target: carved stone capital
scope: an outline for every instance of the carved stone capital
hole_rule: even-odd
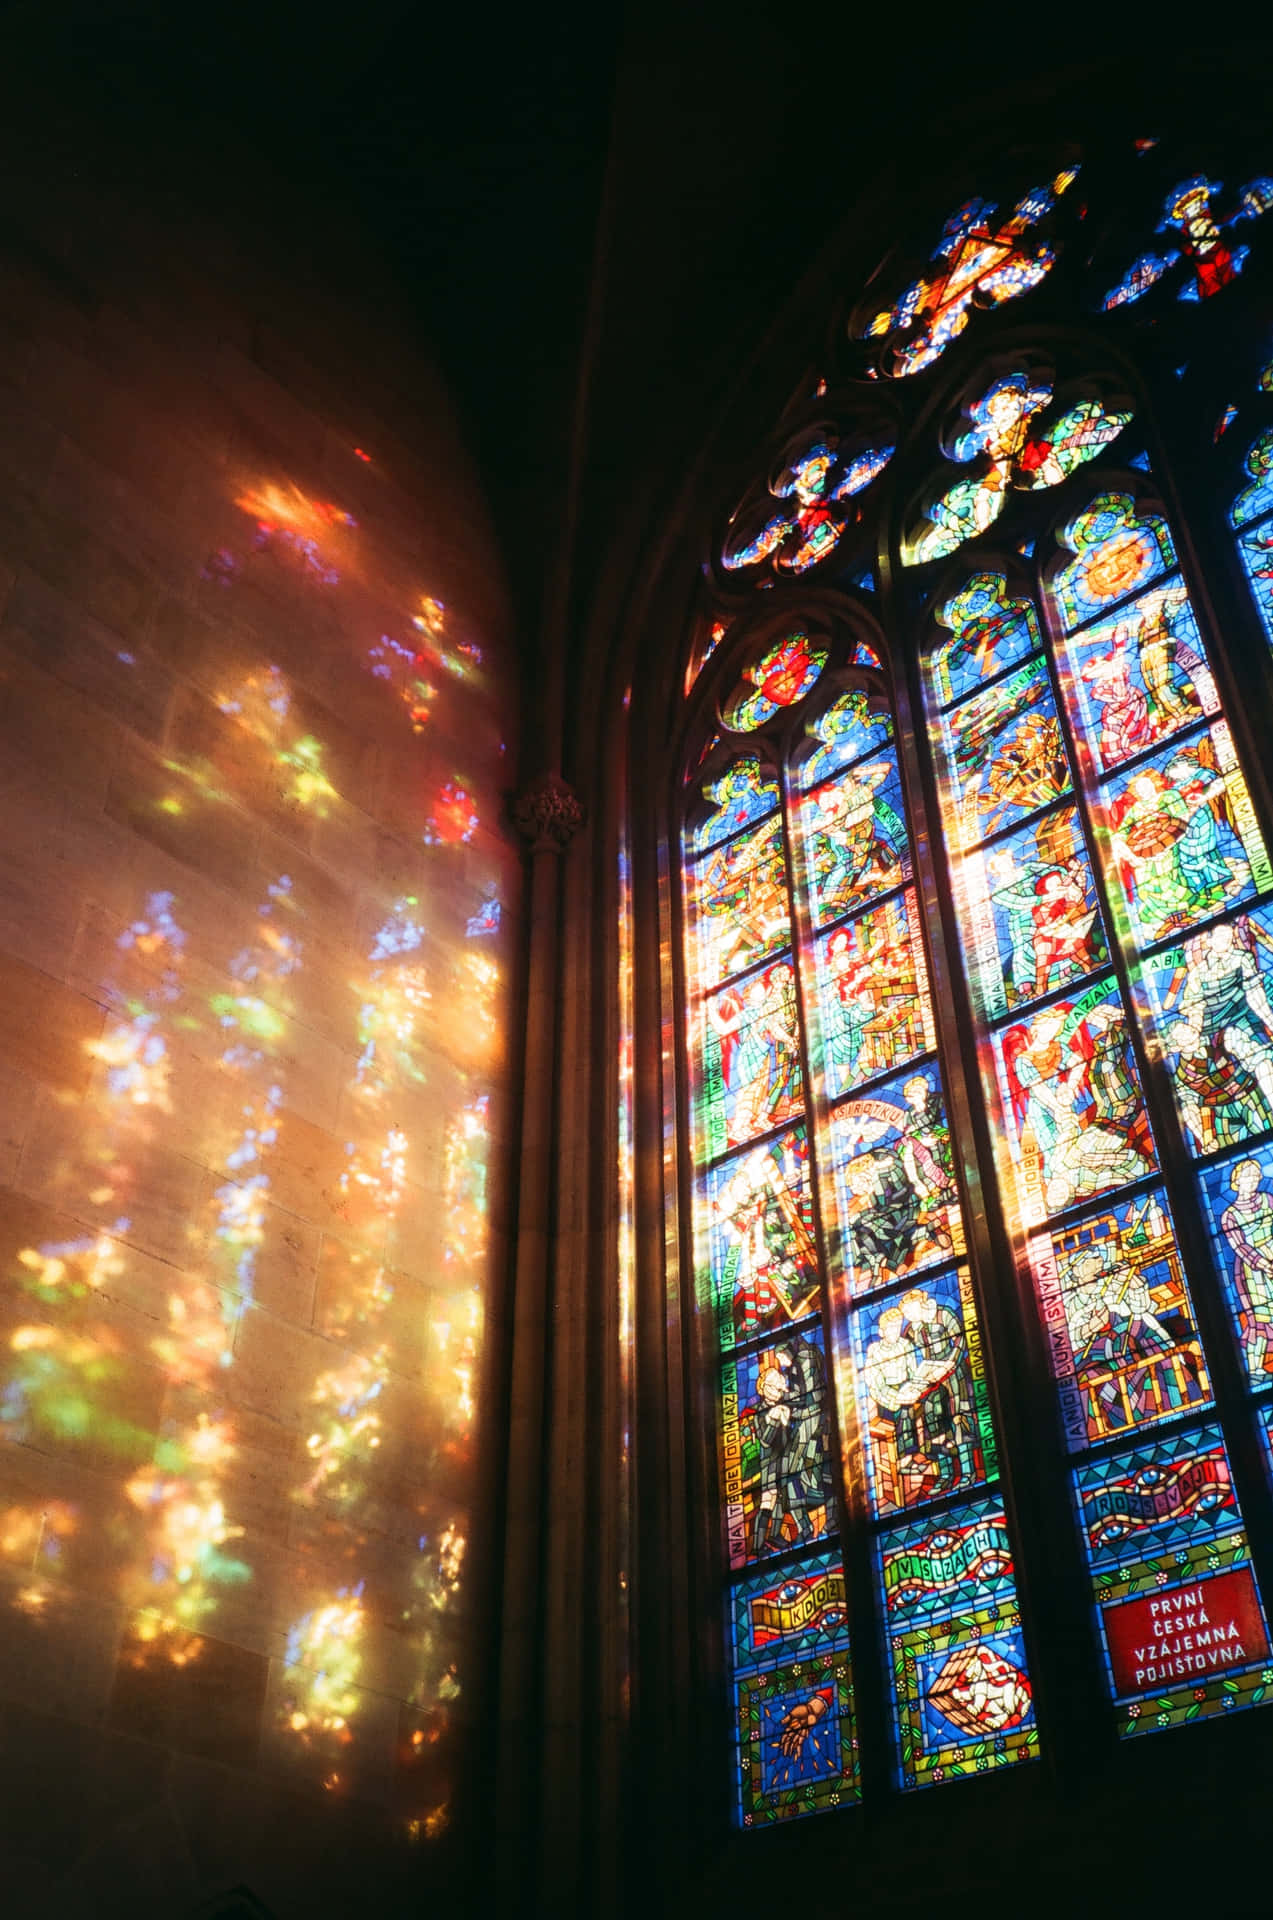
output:
[[[545,772],[532,779],[515,798],[512,809],[514,821],[532,853],[543,851],[563,852],[584,822],[584,809],[569,784],[556,772]]]

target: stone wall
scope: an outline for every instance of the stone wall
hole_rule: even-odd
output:
[[[45,1914],[212,1912],[225,1890],[244,1885],[276,1915],[396,1911],[439,1891],[453,1837],[456,1734],[468,1697],[462,1665],[482,1307],[503,1248],[491,1192],[507,1122],[507,991],[516,863],[500,824],[512,750],[505,600],[486,515],[441,383],[356,235],[237,160],[180,180],[34,113],[0,137],[0,1556],[0,1820],[9,1902]]]

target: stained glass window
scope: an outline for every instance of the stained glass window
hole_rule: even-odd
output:
[[[698,1326],[710,1387],[736,1818],[750,1826],[1016,1766],[1050,1741],[1033,1678],[1105,1690],[1109,1742],[1261,1704],[1273,1688],[1262,1553],[1273,1510],[1273,879],[1253,740],[1268,735],[1244,636],[1273,641],[1273,435],[1267,321],[1254,300],[1246,359],[1225,360],[1258,274],[1244,271],[1273,205],[1273,178],[1246,164],[1220,180],[1156,137],[1127,157],[1155,219],[1077,246],[1079,158],[1060,154],[994,199],[971,197],[950,215],[925,266],[891,261],[859,301],[826,377],[804,377],[773,463],[718,533],[696,621],[681,787],[681,955]],[[1196,462],[1228,463],[1231,536],[1250,594],[1239,608],[1231,553],[1180,519],[1160,432],[1168,409],[1159,370],[1189,403],[1166,437]],[[1062,1562],[1091,1605],[1038,1645],[1027,1597]],[[1059,1531],[1039,1560],[1042,1486]],[[888,1740],[867,1704],[884,1696]]]

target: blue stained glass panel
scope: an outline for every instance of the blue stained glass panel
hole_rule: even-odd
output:
[[[1143,965],[1142,976],[1159,1044],[1171,1075],[1173,1091],[1189,1147],[1196,1154],[1208,1154],[1236,1145],[1273,1126],[1273,907],[1264,906],[1198,931]]]
[[[1134,1199],[1108,1203],[1054,1233],[1033,1236],[1028,1250],[1053,1367],[1068,1446],[1075,1450],[1208,1404],[1210,1388],[1176,1237],[1162,1190],[1156,1187]]]
[[[837,1528],[830,1455],[830,1403],[822,1328],[813,1324],[725,1362],[721,1374],[721,1469],[730,1567],[741,1568],[803,1543],[812,1544]]]
[[[939,1069],[935,1061],[928,1061],[835,1108],[832,1120],[832,1146],[838,1208],[838,1232],[832,1237],[850,1292],[858,1295],[945,1263],[964,1251],[964,1238]]]
[[[1247,529],[1238,537],[1238,550],[1255,601],[1268,636],[1273,642],[1273,519]]]
[[[1102,774],[1219,710],[1219,698],[1184,584],[1176,579],[1148,592],[1065,642],[1059,663],[1067,696],[1077,722],[1087,740],[1096,770]]]
[[[860,1307],[851,1318],[860,1423],[867,1445],[871,1506],[877,1517],[973,1488],[996,1475],[997,1459],[970,1277],[965,1269],[914,1282],[907,1290]]]
[[[1075,1493],[1092,1582],[1110,1692],[1120,1704],[1119,1731],[1125,1737],[1205,1717],[1265,1698],[1272,1678],[1267,1628],[1220,1429],[1207,1426],[1088,1463],[1075,1472]]]
[[[863,757],[889,745],[894,737],[888,711],[873,711],[871,707],[883,707],[884,703],[861,689],[853,689],[841,695],[809,728],[809,732],[820,744],[799,769],[798,782],[806,790]]]
[[[1253,1387],[1263,1388],[1273,1384],[1273,1143],[1241,1152],[1202,1170],[1201,1179],[1213,1250],[1247,1375]]]
[[[1239,527],[1273,510],[1273,427],[1262,432],[1251,445],[1244,463],[1250,482],[1235,498],[1230,515],[1233,526]],[[1273,390],[1273,378],[1269,379],[1269,390]],[[1272,362],[1265,373],[1273,373]]]
[[[942,799],[952,851],[969,847],[1063,797],[1071,788],[1070,773],[1046,664],[1040,658],[1015,671],[941,715]]]
[[[974,575],[963,589],[942,607],[938,618],[951,631],[953,637],[939,644],[932,654],[931,668],[940,704],[946,707],[1028,656],[1041,646],[1037,620],[1031,600],[1009,596],[1004,575],[986,572]]]
[[[912,877],[899,770],[893,752],[877,758],[860,761],[834,779],[812,790],[803,803],[801,817],[815,924],[823,925]]]
[[[914,892],[908,889],[821,938],[816,951],[827,1094],[833,1097],[935,1048],[936,1036]]]
[[[780,801],[776,778],[764,768],[757,757],[749,755],[735,760],[716,778],[703,786],[704,797],[714,803],[714,809],[692,834],[691,843],[697,849],[709,848],[745,826],[776,810]]]
[[[1108,835],[1109,865],[1127,906],[1133,935],[1140,946],[1152,945],[1246,897],[1273,886],[1273,873],[1226,722],[1216,721],[1207,732],[1138,762],[1132,771],[1101,783],[1097,814]]]
[[[876,1546],[876,1562],[891,1670],[898,1784],[904,1789],[919,1788],[1029,1760],[1039,1752],[1031,1685],[1016,1590],[1013,1557],[1002,1503],[987,1499],[884,1531]]]
[[[1138,514],[1136,502],[1130,494],[1112,492],[1096,496],[1066,527],[1063,540],[1074,556],[1054,577],[1053,588],[1064,627],[1071,630],[1139,590],[1176,565],[1175,550],[1164,519],[1151,513]]]

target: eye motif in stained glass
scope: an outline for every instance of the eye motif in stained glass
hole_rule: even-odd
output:
[[[1138,943],[1147,946],[1211,915],[1257,888],[1273,887],[1273,875],[1225,722],[1219,721],[1203,736],[1138,764],[1130,774],[1103,783],[1098,811],[1108,833],[1112,861]]]
[[[814,1232],[806,1133],[798,1126],[774,1140],[735,1157],[710,1172],[705,1183],[709,1217],[711,1276],[722,1342],[725,1346],[784,1328],[818,1311],[820,1275]]]
[[[948,220],[932,256],[934,266],[905,289],[895,304],[876,314],[865,330],[867,338],[897,337],[884,354],[884,371],[899,377],[913,375],[932,363],[966,329],[974,306],[992,307],[1022,295],[1043,280],[1055,262],[1055,249],[1026,237],[1074,180],[1078,169],[1058,173],[1050,184],[1031,190],[1004,219],[991,202],[976,198],[965,203]]]
[[[948,706],[1038,649],[1041,643],[1033,604],[1027,599],[1010,599],[1003,574],[979,573],[937,613],[941,624],[952,631],[952,639],[942,642],[933,654],[932,667],[941,706]]]
[[[1238,527],[1273,510],[1273,427],[1257,437],[1249,449],[1244,462],[1244,469],[1252,482],[1236,496],[1230,515],[1232,525]]]
[[[775,816],[701,857],[693,874],[697,951],[696,960],[700,985],[711,985],[782,949],[790,941],[785,852],[781,819]]]
[[[1205,1169],[1202,1180],[1214,1256],[1221,1276],[1248,1377],[1253,1387],[1267,1387],[1273,1380],[1273,1146],[1265,1145]]]
[[[1273,1126],[1273,1009],[1269,995],[1273,980],[1273,908],[1264,907],[1201,930],[1156,957],[1144,972],[1162,1050],[1171,1074],[1174,1096],[1192,1152],[1204,1155],[1239,1143]]]
[[[827,557],[838,544],[848,519],[842,504],[869,486],[892,458],[893,446],[868,447],[849,457],[842,454],[834,440],[817,440],[800,453],[768,488],[772,496],[791,503],[786,510],[773,514],[753,536],[727,539],[721,554],[722,566],[734,571],[769,561],[783,573],[799,575]]]
[[[802,787],[810,787],[857,760],[889,744],[893,737],[891,721],[884,701],[862,689],[853,689],[843,694],[810,725],[809,732],[822,743],[800,769],[799,782]]]
[[[1111,1205],[1054,1234],[1032,1240],[1029,1255],[1056,1376],[1068,1445],[1077,1449],[1208,1403],[1209,1384],[1173,1229],[1160,1188],[1136,1199]]]
[[[929,525],[916,531],[903,549],[903,562],[918,565],[950,553],[991,525],[1003,510],[1011,487],[1036,490],[1054,486],[1111,442],[1131,419],[1131,412],[1106,410],[1098,400],[1085,400],[1067,410],[1045,433],[1032,434],[1031,423],[1052,401],[1052,384],[1017,371],[995,382],[970,410],[971,426],[955,443],[952,456],[963,464],[984,455],[988,470],[959,481],[924,511]]]
[[[716,779],[704,785],[704,797],[714,803],[714,811],[700,824],[691,837],[693,846],[700,849],[710,848],[731,834],[772,812],[777,808],[779,799],[777,781],[754,756],[746,756],[735,761]]]
[[[935,1048],[935,1032],[914,893],[908,890],[830,933],[819,942],[818,963],[827,1091],[832,1097]]]
[[[813,1326],[726,1363],[722,1370],[722,1458],[730,1564],[736,1568],[832,1532],[837,1524],[830,1463],[830,1423],[826,1363],[821,1329]]]
[[[1107,771],[1216,711],[1220,701],[1186,591],[1178,580],[1140,595],[1136,600],[1065,642],[1067,681],[1098,771]]]
[[[1011,1139],[1022,1220],[1027,1224],[1137,1179],[1157,1165],[1130,1047],[1126,1018],[1115,985],[1097,983],[1076,999],[1064,999],[996,1036],[995,1045],[1003,1111]]]
[[[740,1145],[796,1116],[802,1103],[795,981],[791,960],[785,959],[707,998],[705,1003],[703,1116],[709,1155]]]
[[[944,785],[952,842],[958,848],[969,846],[1061,798],[1070,790],[1071,782],[1059,720],[1045,663],[1039,659],[1013,672],[942,716],[941,727],[947,762]]]
[[[1248,245],[1229,246],[1224,233],[1244,220],[1259,218],[1273,205],[1273,180],[1256,178],[1238,190],[1236,206],[1225,215],[1217,211],[1214,198],[1222,192],[1222,183],[1198,174],[1175,185],[1168,194],[1156,232],[1167,237],[1161,250],[1145,252],[1133,262],[1120,282],[1106,294],[1103,304],[1106,311],[1139,300],[1170,271],[1182,265],[1185,269],[1175,297],[1188,302],[1208,298],[1233,282],[1245,264],[1250,249]]]
[[[858,1797],[857,1741],[853,1725],[845,1578],[838,1554],[820,1553],[778,1573],[764,1572],[740,1580],[729,1596],[726,1625],[736,1683],[739,1816],[744,1825],[761,1824],[851,1802]]]
[[[1093,878],[1074,807],[1051,811],[993,846],[969,853],[955,869],[956,888],[961,892],[970,970],[974,975],[983,1017],[991,1021],[1096,971],[1109,957]]]
[[[1164,520],[1154,514],[1137,515],[1135,502],[1129,494],[1111,493],[1098,496],[1064,529],[1064,543],[1076,556],[1058,574],[1053,586],[1064,626],[1070,630],[1143,587],[1176,564],[1175,550]]]
[[[816,682],[827,660],[827,647],[810,640],[803,632],[793,631],[765,649],[758,659],[743,670],[743,686],[736,692],[722,714],[725,724],[735,731],[751,731],[762,725],[782,709],[794,705]]]
[[[1258,1700],[1268,1692],[1260,1672],[1270,1653],[1267,1630],[1220,1430],[1211,1425],[1092,1462],[1076,1471],[1076,1496],[1090,1566],[1111,1694],[1127,1704],[1118,1729],[1125,1737],[1181,1723]]]
[[[808,794],[802,809],[803,834],[813,898],[815,924],[820,925],[843,914],[910,877],[910,860],[896,756],[889,754],[875,761],[863,761]]]
[[[905,1073],[875,1089],[870,1096],[846,1101],[833,1114],[832,1135],[838,1208],[840,1257],[850,1293],[862,1294],[943,1263],[965,1251],[949,1131],[935,1062]]]
[[[928,1279],[897,1296],[860,1308],[853,1318],[853,1332],[860,1415],[867,1439],[872,1508],[877,1517],[976,1486],[995,1470],[995,1456],[970,1279],[962,1271]]]
[[[984,1500],[886,1531],[876,1550],[893,1682],[893,1712],[900,1787],[916,1788],[1029,1760],[1038,1750],[1030,1679],[1015,1586],[1013,1562],[1002,1504]]]

